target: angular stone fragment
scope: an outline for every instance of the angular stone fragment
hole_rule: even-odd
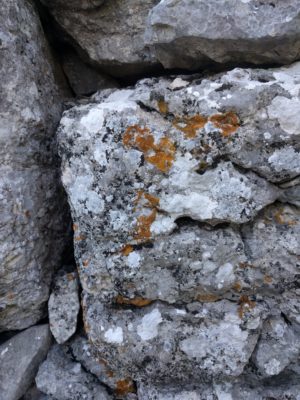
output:
[[[100,72],[88,65],[84,63],[76,53],[67,52],[67,53],[63,55],[62,63],[63,69],[68,79],[70,85],[76,95],[88,95],[99,90],[109,88],[117,88],[118,86],[117,82],[105,74]]]
[[[281,372],[293,361],[297,361],[300,353],[300,347],[299,326],[289,323],[289,324],[280,317],[274,317],[268,319],[264,324],[261,336],[253,358],[256,365],[264,376],[270,376],[277,375]]]
[[[205,400],[216,400],[215,393],[213,387],[204,385],[196,387],[192,387],[180,388],[175,386],[165,386],[161,388],[143,384],[139,384],[138,390],[139,400]]]
[[[63,349],[57,345],[54,345],[49,352],[46,360],[40,367],[36,378],[36,382],[38,389],[47,394],[54,397],[57,400],[80,400],[84,399],[89,400],[107,400],[111,399],[104,387],[99,384],[95,378],[84,371],[79,363],[74,362],[68,355],[64,353]]]
[[[92,63],[103,69],[108,73],[113,76],[136,75],[146,71],[148,72],[159,64],[150,52],[143,39],[148,13],[158,2],[158,0],[128,0],[124,2],[123,0],[93,2],[89,1],[82,2],[76,1],[75,7],[68,2],[63,6],[61,0],[50,2],[47,0],[41,0],[50,10],[56,20],[72,39],[75,45],[84,52]]]
[[[196,0],[185,0],[181,1],[173,0],[162,0],[150,13],[147,26],[146,42],[152,45],[159,60],[166,68],[185,68],[193,70],[197,69],[212,62],[221,63],[242,63],[263,64],[270,63],[287,64],[299,59],[300,30],[299,25],[300,6],[297,0],[258,1],[254,0]]]
[[[45,358],[51,343],[51,336],[48,325],[40,325],[28,329],[18,334],[0,346],[0,400],[19,400],[25,393],[32,383],[40,364]]]
[[[77,325],[77,318],[80,307],[78,290],[79,290],[77,272],[70,272],[62,271],[56,275],[52,292],[49,299],[48,307],[50,326],[51,332],[58,343],[64,343],[75,333]]]
[[[74,358],[88,371],[94,375],[104,384],[112,389],[116,398],[125,398],[130,400],[136,390],[134,383],[127,375],[125,376],[120,375],[117,370],[112,370],[110,366],[99,351],[91,344],[85,336],[81,335],[76,335],[71,341],[66,344]]]
[[[182,383],[196,382],[199,377],[203,380],[208,380],[215,377],[237,376],[241,374],[253,351],[257,340],[261,322],[261,318],[265,311],[263,303],[250,305],[241,317],[238,305],[224,300],[216,303],[194,303],[184,307],[175,307],[157,303],[141,309],[115,309],[105,306],[94,296],[86,295],[84,299],[85,321],[85,326],[90,338],[107,361],[120,373],[126,373],[134,379],[145,379],[162,383],[177,380]]]
[[[0,85],[0,156],[1,160],[0,179],[0,331],[23,329],[35,323],[44,316],[49,293],[49,288],[53,272],[59,263],[65,243],[68,220],[64,195],[60,187],[57,160],[54,154],[54,134],[61,110],[61,98],[54,80],[50,56],[36,12],[31,1],[17,0],[8,0],[1,3],[0,22],[0,69],[2,78]]]

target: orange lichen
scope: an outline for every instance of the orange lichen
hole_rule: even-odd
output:
[[[115,376],[113,375],[115,375],[113,371],[109,370],[107,372],[106,370],[106,375],[111,378]]]
[[[130,298],[126,298],[120,295],[118,295],[115,300],[117,304],[124,305],[133,305],[139,307],[144,307],[152,303],[152,300],[146,299],[142,297],[135,297],[131,299]]]
[[[264,283],[269,284],[271,284],[273,280],[271,276],[267,275],[265,275],[264,278]]]
[[[234,283],[232,287],[233,290],[239,292],[242,290],[242,286],[240,282],[238,282],[238,281]]]
[[[215,301],[219,300],[219,296],[215,295],[216,294],[205,293],[201,293],[196,296],[195,300],[201,302],[215,302]]]
[[[216,114],[211,116],[209,119],[218,129],[220,129],[224,137],[227,137],[236,132],[240,125],[239,118],[234,112],[230,111],[229,112],[221,114]]]
[[[295,221],[290,220],[286,220],[284,214],[284,210],[283,208],[279,208],[275,213],[274,215],[275,221],[279,224],[283,225],[287,225],[292,226],[297,224],[297,222]]]
[[[70,273],[69,272],[66,276],[68,281],[72,281],[76,279],[75,278],[74,274]]]
[[[148,215],[142,215],[137,218],[137,222],[135,235],[134,237],[136,240],[144,242],[144,241],[148,241],[151,237],[151,226],[153,222],[154,222],[156,218],[157,212],[158,211],[154,210]]]
[[[134,247],[128,244],[126,245],[121,249],[121,253],[125,256],[128,256],[134,249],[132,248]]]
[[[116,382],[116,392],[117,396],[125,396],[130,393],[135,393],[136,391],[135,386],[132,380],[128,378],[122,380],[120,380]]]
[[[168,112],[168,105],[165,101],[164,99],[161,99],[157,101],[158,108],[160,112],[160,113],[165,114],[169,113]]]
[[[84,260],[82,263],[84,267],[87,267],[89,263],[89,260]]]
[[[191,117],[187,117],[177,118],[174,123],[173,123],[176,128],[182,131],[185,135],[185,137],[191,139],[196,137],[197,131],[198,129],[202,129],[205,125],[207,122],[208,118],[203,116],[199,114],[197,114]]]
[[[77,229],[78,231],[78,225],[77,224],[73,224],[72,226],[74,233]]]
[[[79,236],[74,236],[74,241],[80,241],[85,240],[85,237],[82,235],[77,235]]]
[[[241,319],[243,318],[245,312],[254,308],[256,303],[254,301],[250,300],[248,296],[246,295],[242,295],[239,300],[238,314]]]
[[[165,137],[161,138],[158,144],[155,144],[155,140],[153,136],[148,128],[142,128],[137,125],[134,125],[127,128],[123,136],[123,144],[127,147],[135,147],[144,153],[145,159],[148,162],[153,165],[162,172],[167,172],[171,167],[174,161],[175,157],[175,153],[176,149],[174,144],[169,138]]]

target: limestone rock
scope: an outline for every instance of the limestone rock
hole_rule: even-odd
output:
[[[117,88],[118,86],[117,82],[105,74],[100,72],[88,65],[84,63],[81,59],[76,53],[66,52],[63,56],[62,63],[63,69],[68,79],[70,85],[76,95],[88,95],[96,91],[101,89],[112,88]]]
[[[58,266],[65,243],[68,220],[63,192],[60,186],[56,159],[54,155],[54,134],[56,125],[60,117],[61,107],[61,97],[54,81],[54,76],[49,53],[37,15],[31,1],[17,0],[9,0],[1,3],[0,22],[0,67],[2,79],[0,85],[0,155],[1,159],[0,178],[0,199],[1,203],[0,214],[0,331],[8,330],[23,329],[33,324],[45,315],[46,302],[49,295],[49,287],[54,269]]]
[[[12,338],[4,343],[0,347],[0,400],[19,400],[25,393],[32,383],[40,364],[46,356],[51,342],[51,336],[48,325],[40,325],[28,329],[16,335]]]
[[[84,399],[89,400],[107,400],[111,399],[104,387],[99,384],[95,378],[84,371],[79,363],[72,361],[71,357],[64,353],[63,349],[57,345],[54,345],[49,352],[46,360],[40,367],[36,379],[36,383],[39,390],[53,397],[57,400],[80,400]]]
[[[266,70],[237,69],[215,75],[143,79],[130,89],[104,91],[94,95],[89,104],[81,104],[65,112],[58,131],[59,150],[62,160],[62,180],[68,194],[74,222],[75,255],[83,291],[83,313],[85,329],[94,352],[101,354],[109,369],[123,378],[168,387],[176,382],[182,384],[189,394],[188,384],[232,381],[243,374],[256,347],[265,319],[279,318],[281,311],[292,322],[299,320],[297,283],[299,267],[299,211],[294,200],[288,205],[283,203],[297,198],[290,190],[298,175],[300,121],[298,115],[300,63],[288,67]],[[294,357],[286,357],[284,369],[296,369]],[[256,393],[261,396],[265,390],[262,386]],[[242,390],[241,383],[231,390]]]
[[[237,376],[241,374],[253,351],[257,340],[262,317],[266,311],[263,303],[249,307],[241,318],[238,305],[225,300],[215,303],[193,303],[185,307],[175,307],[157,303],[141,309],[123,309],[115,310],[102,304],[97,298],[91,295],[86,295],[83,302],[85,311],[85,326],[90,338],[110,365],[120,373],[127,373],[132,379],[155,381],[159,383],[170,382],[175,380],[183,383],[196,382],[199,377],[204,381],[216,377]]]
[[[78,282],[78,278],[76,272],[72,272],[60,271],[55,278],[53,289],[49,299],[48,306],[50,326],[51,332],[58,343],[64,343],[75,333],[77,326],[77,318],[80,307],[78,289],[79,291]]]
[[[300,28],[298,23],[300,12],[300,6],[298,1],[292,0],[262,1],[250,0],[185,0],[181,1],[173,0],[162,0],[150,13],[146,35],[146,42],[154,47],[156,56],[165,68],[176,68],[197,69],[212,62],[221,63],[242,63],[265,64],[270,63],[287,64],[299,59]]]
[[[76,47],[88,56],[89,60],[95,65],[103,69],[112,76],[136,75],[143,72],[152,70],[158,63],[145,44],[143,38],[148,14],[152,7],[158,3],[158,0],[129,0],[124,2],[123,0],[93,2],[89,1],[81,2],[77,1],[74,8],[68,1],[66,5],[62,6],[63,1],[59,0],[53,3],[46,0],[41,1],[48,7],[58,23],[63,29],[72,39]]]
[[[278,317],[274,317],[267,320],[264,325],[262,332],[254,357],[255,363],[264,376],[270,376],[277,375],[281,372],[293,361],[297,361],[300,354],[299,324],[298,327],[290,323],[285,322],[283,318]]]

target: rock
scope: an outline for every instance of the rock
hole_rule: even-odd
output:
[[[112,88],[118,88],[118,83],[108,76],[100,72],[88,65],[84,63],[76,53],[66,52],[63,56],[62,63],[64,71],[67,77],[71,87],[76,95],[88,95],[96,91],[101,89]]]
[[[84,335],[81,334],[76,336],[66,344],[66,346],[77,362],[78,362],[88,371],[97,377],[99,381],[112,389],[116,398],[124,398],[131,400],[131,396],[133,396],[136,390],[134,383],[127,375],[125,376],[120,375],[117,370],[112,371],[112,370],[103,356],[88,340]]]
[[[283,318],[279,317],[274,317],[268,319],[265,323],[262,332],[254,357],[254,362],[264,376],[270,376],[277,375],[283,371],[293,361],[297,361],[300,353],[299,325],[295,326],[290,323],[285,322]]]
[[[164,386],[163,388],[151,386],[150,385],[140,384],[138,388],[138,392],[139,400],[205,400],[216,400],[215,394],[213,388],[206,385],[196,387],[188,388],[183,389],[175,386]]]
[[[60,0],[43,0],[43,3],[48,7],[54,8],[60,10],[87,10],[94,9],[102,5],[106,0],[66,0],[68,1]]]
[[[250,305],[241,317],[238,305],[225,300],[215,303],[192,303],[185,307],[178,307],[155,303],[151,306],[139,309],[121,309],[117,310],[103,305],[99,299],[91,295],[85,295],[83,303],[85,314],[85,327],[90,338],[107,361],[120,373],[127,374],[133,379],[155,381],[160,384],[175,381],[183,383],[196,382],[199,378],[203,381],[218,377],[237,376],[241,374],[253,351],[257,340],[262,317],[265,311],[263,303]]]
[[[84,371],[79,363],[73,361],[68,355],[64,353],[63,349],[57,345],[54,345],[49,352],[46,360],[40,367],[36,379],[37,388],[48,395],[53,396],[57,400],[80,400],[84,399],[89,400],[107,400],[111,399],[104,387],[99,384],[95,378]]]
[[[30,386],[37,372],[39,366],[46,356],[51,343],[51,336],[48,325],[39,325],[28,329],[16,335],[12,338],[4,343],[0,347],[0,400],[18,400],[27,390]]]
[[[65,342],[75,333],[77,326],[77,318],[80,307],[78,289],[79,291],[78,282],[78,278],[76,272],[72,272],[60,271],[55,278],[54,282],[54,286],[48,302],[48,307],[50,326],[51,331],[56,341],[61,344]]]
[[[52,274],[59,263],[66,243],[68,221],[68,214],[64,194],[60,185],[56,158],[54,154],[54,134],[56,125],[60,117],[61,107],[61,97],[55,83],[50,56],[36,12],[30,1],[16,0],[9,0],[1,4],[0,27],[0,43],[1,75],[6,78],[1,80],[0,90],[3,94],[0,98],[0,154],[1,158],[0,179],[0,198],[2,203],[0,213],[0,331],[24,329],[40,320],[45,314]]]
[[[57,22],[72,40],[73,44],[80,50],[80,52],[87,55],[89,61],[94,65],[99,67],[112,76],[117,76],[136,75],[147,72],[151,72],[159,64],[150,52],[143,39],[148,14],[152,7],[158,3],[158,0],[146,0],[142,1],[134,0],[129,0],[125,2],[121,0],[93,2],[89,1],[81,2],[77,1],[74,8],[69,2],[63,6],[61,0],[54,2],[50,2],[47,0],[42,0],[42,3],[47,6]]]
[[[300,31],[298,22],[300,11],[300,4],[294,0],[279,0],[275,2],[250,0],[213,0],[208,2],[204,0],[195,1],[191,0],[162,0],[151,10],[148,21],[145,41],[154,48],[156,56],[165,68],[182,68],[194,70],[202,67],[212,62],[224,64],[229,63],[276,64],[288,64],[299,59]]]
[[[289,321],[297,321],[299,253],[299,211],[295,205],[282,203],[297,197],[289,192],[298,175],[299,139],[300,125],[297,108],[300,85],[300,63],[288,67],[265,70],[237,69],[215,75],[142,79],[134,88],[96,93],[88,104],[82,104],[65,111],[58,132],[59,149],[62,160],[62,180],[67,192],[74,222],[75,256],[83,289],[83,314],[85,330],[93,352],[101,354],[109,369],[118,376],[155,386],[181,385],[189,396],[194,391],[187,385],[232,382],[244,373],[255,350],[265,320],[279,317],[282,312]],[[294,357],[285,357],[285,369],[294,368]],[[263,387],[257,391],[258,395],[265,392]]]
[[[35,385],[33,385],[26,393],[23,397],[22,400],[50,400],[52,399],[39,391]]]

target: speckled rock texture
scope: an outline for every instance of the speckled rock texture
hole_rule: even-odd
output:
[[[23,329],[35,323],[45,315],[50,283],[54,269],[58,267],[65,242],[68,221],[65,202],[58,170],[58,162],[53,153],[55,129],[60,118],[61,108],[61,97],[55,82],[50,56],[37,14],[31,1],[23,0],[8,0],[1,3],[0,22],[0,68],[1,72],[0,93],[0,155],[1,159],[0,176],[0,331]]]
[[[83,289],[82,302],[85,331],[89,339],[89,354],[99,353],[105,365],[117,376],[136,381],[141,399],[265,399],[269,397],[297,399],[299,368],[299,298],[300,214],[299,210],[300,124],[299,114],[300,62],[287,67],[272,69],[236,69],[214,75],[201,75],[143,79],[132,89],[102,91],[94,96],[89,104],[78,105],[64,113],[58,132],[59,149],[62,160],[62,180],[67,192],[74,222],[75,256]],[[77,352],[89,370],[97,371],[78,350],[83,344],[77,344]]]
[[[150,51],[144,40],[144,35],[147,19],[149,12],[160,0],[129,0],[125,1],[121,0],[107,1],[76,1],[74,7],[71,1],[64,2],[60,0],[54,2],[47,0],[42,0],[42,3],[47,6],[57,22],[68,36],[72,43],[91,64],[98,66],[112,76],[118,76],[135,75],[147,72],[151,72],[159,63]]]
[[[55,277],[51,294],[48,303],[48,309],[50,329],[57,343],[61,344],[65,342],[75,333],[77,326],[77,319],[80,307],[78,290],[79,292],[78,281],[78,277],[76,272],[69,272],[61,270]]]
[[[0,400],[19,400],[31,385],[34,379],[40,364],[45,359],[51,343],[51,336],[49,326],[46,324],[30,328],[18,334],[11,339],[3,343],[0,347]]]
[[[146,43],[151,44],[155,49],[154,53],[165,68],[185,68],[194,70],[212,61],[223,64],[244,62],[258,64],[276,63],[280,64],[289,63],[299,59],[300,31],[299,25],[300,11],[300,3],[296,0],[278,0],[274,1],[264,0],[195,0],[162,0],[150,13],[146,33]]]
[[[86,372],[82,369],[81,364],[73,361],[71,356],[66,353],[62,348],[57,345],[54,345],[49,352],[47,358],[40,367],[36,378],[36,382],[38,389],[50,396],[56,400],[111,400],[111,396],[109,395],[104,387],[100,385],[96,378]]]

